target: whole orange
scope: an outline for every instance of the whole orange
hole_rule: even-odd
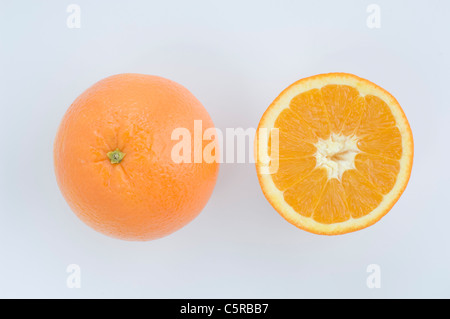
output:
[[[219,167],[218,162],[186,161],[179,163],[172,158],[172,149],[178,141],[171,138],[173,131],[178,128],[187,129],[194,138],[194,121],[201,121],[203,131],[214,128],[211,118],[201,103],[185,88],[176,82],[157,76],[137,74],[120,74],[103,79],[89,88],[76,99],[67,111],[59,127],[54,144],[54,163],[57,182],[62,193],[71,208],[81,220],[99,232],[119,239],[144,241],[163,237],[183,227],[197,216],[208,201],[215,185]],[[201,148],[206,146],[201,142]]]

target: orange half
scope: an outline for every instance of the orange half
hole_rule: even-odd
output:
[[[341,73],[331,73],[313,76],[297,81],[282,92],[264,113],[258,127],[256,138],[256,165],[259,181],[264,194],[273,207],[288,221],[297,227],[316,234],[333,235],[346,233],[362,229],[379,221],[393,206],[404,191],[411,173],[413,157],[413,137],[408,121],[400,105],[392,95],[374,83],[351,74]]]

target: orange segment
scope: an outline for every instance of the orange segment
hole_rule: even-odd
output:
[[[333,178],[328,181],[318,202],[317,206],[314,211],[313,215],[313,219],[318,222],[324,224],[329,224],[342,222],[347,220],[350,218],[350,214],[347,208],[346,198],[343,186],[339,180]]]
[[[271,153],[271,157],[290,158],[295,158],[307,156],[312,156],[316,150],[313,144],[317,139],[317,138],[307,124],[296,116],[293,113],[290,109],[286,109],[280,114],[275,123],[275,128],[279,129],[278,133],[279,137],[278,144],[274,147],[272,147],[272,142],[269,135],[269,142]]]
[[[361,138],[358,143],[358,147],[361,151],[376,155],[388,157],[394,159],[400,159],[402,155],[402,137],[400,132],[397,127],[392,127],[387,129],[378,131],[378,132],[367,135]]]
[[[382,195],[376,191],[375,187],[359,173],[355,170],[348,170],[343,175],[342,180],[342,184],[346,194],[346,201],[348,205],[348,209],[353,219],[354,218],[359,218],[368,214],[375,208],[377,207],[382,200]]]
[[[346,120],[350,113],[354,110],[353,106],[357,101],[360,97],[359,92],[354,88],[350,86],[344,85],[333,85],[325,85],[321,90],[326,109],[331,126],[332,132],[340,132],[343,127]]]
[[[284,198],[287,203],[294,208],[296,212],[306,217],[310,217],[313,213],[322,192],[327,182],[327,172],[323,169],[314,169],[312,173],[308,175],[292,186],[284,192]]]
[[[350,74],[340,73],[323,74],[300,80],[284,90],[265,112],[259,124],[256,141],[258,152],[256,160],[257,173],[264,195],[281,216],[297,227],[318,234],[335,235],[359,230],[374,224],[389,211],[405,189],[412,169],[413,147],[412,134],[407,120],[400,106],[393,96],[378,86],[366,80]],[[258,139],[259,129],[268,129],[277,128],[279,132],[279,140],[266,142]],[[278,163],[278,169],[267,173],[266,164],[263,160],[269,153],[272,162]]]
[[[341,131],[341,134],[348,136],[354,134],[360,123],[362,116],[366,109],[366,104],[365,100],[362,96],[358,96],[352,103],[347,113],[348,114]]]
[[[285,190],[303,178],[304,176],[309,174],[314,168],[316,164],[316,161],[314,157],[300,157],[302,158],[290,159],[279,159],[279,167],[277,172],[273,174],[273,180],[277,187],[281,190]]]
[[[287,133],[282,130],[279,134],[279,138],[278,147],[273,147],[272,154],[271,152],[272,157],[287,158],[296,158],[310,156],[314,156],[316,149],[312,143],[305,142],[301,140],[294,139]]]
[[[362,175],[367,177],[372,184],[377,187],[382,194],[386,194],[391,191],[395,184],[396,180],[398,174],[400,169],[400,165],[398,161],[387,158],[364,153],[359,153],[355,158],[355,164],[356,168]]]
[[[309,125],[305,121],[301,119],[290,109],[286,109],[281,112],[280,116],[276,120],[274,127],[280,129],[280,134],[284,133],[289,135],[293,141],[314,142],[318,141],[316,136]]]
[[[366,109],[362,116],[360,124],[356,133],[361,136],[368,134],[376,133],[380,130],[387,129],[392,127],[396,125],[396,121],[388,105],[383,100],[376,96],[371,95],[367,95],[365,98],[366,105]]]
[[[294,112],[308,124],[312,129],[312,130],[317,137],[324,139],[328,138],[330,131],[330,126],[327,115],[321,92],[317,89],[314,89],[298,95],[291,100],[290,105],[290,109]]]

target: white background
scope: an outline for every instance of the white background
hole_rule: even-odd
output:
[[[68,1],[1,1],[0,6],[0,146],[0,297],[77,298],[331,298],[383,298],[450,297],[449,223],[449,135],[450,1],[376,1],[381,9],[381,29],[371,29],[366,25],[368,1],[76,1],[81,9],[81,29],[71,29],[66,26]],[[390,213],[375,225],[359,232],[333,237],[317,236],[295,228],[279,216],[262,195],[253,164],[222,164],[214,193],[202,213],[183,229],[165,238],[149,242],[127,242],[109,238],[88,228],[70,211],[56,184],[53,169],[52,147],[57,127],[65,111],[76,97],[96,81],[113,74],[131,72],[159,75],[177,81],[189,89],[206,107],[218,128],[256,128],[265,109],[284,88],[302,77],[333,71],[348,72],[369,79],[391,92],[401,104],[411,124],[415,141],[414,167],[408,187]],[[81,289],[69,289],[66,284],[68,264],[78,264],[81,269]],[[381,289],[369,289],[366,283],[369,264],[378,264],[381,270]]]

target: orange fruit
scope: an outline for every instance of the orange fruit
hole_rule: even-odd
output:
[[[202,130],[214,129],[213,122],[204,107],[186,88],[170,80],[155,76],[136,74],[119,74],[99,81],[79,96],[68,109],[59,127],[54,144],[54,163],[57,182],[62,193],[71,208],[81,220],[99,232],[119,239],[144,241],[163,237],[183,227],[198,215],[209,199],[215,185],[219,166],[217,162],[174,162],[171,153],[173,147],[177,142],[170,137],[176,128],[185,128],[194,135],[194,120],[202,121]],[[200,147],[206,146],[201,142]]]
[[[316,234],[334,235],[356,231],[374,224],[391,209],[405,189],[411,173],[413,157],[413,139],[411,130],[404,112],[394,97],[382,88],[366,80],[351,74],[339,73],[317,75],[300,80],[288,87],[276,98],[263,115],[258,127],[256,139],[256,165],[259,181],[264,194],[273,207],[288,221],[297,227]]]

